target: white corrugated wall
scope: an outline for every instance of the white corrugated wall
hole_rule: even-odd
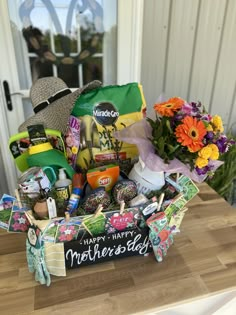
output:
[[[178,96],[190,101],[201,101],[211,114],[220,114],[226,127],[236,124],[236,0],[144,0],[144,9],[143,38],[141,81],[144,90],[144,94],[149,108],[156,102],[162,92],[167,97]]]

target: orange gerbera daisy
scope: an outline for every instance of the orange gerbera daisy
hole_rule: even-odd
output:
[[[175,115],[173,114],[180,109],[184,104],[185,102],[183,99],[176,97],[172,98],[171,98],[167,101],[162,103],[156,104],[154,106],[154,110],[160,114],[160,115],[165,116],[171,117]]]
[[[190,116],[186,116],[182,121],[183,123],[176,128],[175,133],[178,142],[180,142],[183,146],[187,146],[189,151],[192,152],[196,152],[200,150],[204,145],[202,141],[207,132],[207,131],[202,121],[198,121],[197,119]]]

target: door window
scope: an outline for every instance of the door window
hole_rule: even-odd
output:
[[[8,0],[8,4],[17,62],[18,71],[21,89],[29,89],[33,82],[39,78],[47,76],[57,76],[63,79],[69,87],[76,88],[96,79],[114,84],[116,83],[117,71],[116,67],[117,8],[117,0],[25,0],[17,1],[18,5],[16,8],[16,0]],[[108,59],[110,67],[105,66]]]

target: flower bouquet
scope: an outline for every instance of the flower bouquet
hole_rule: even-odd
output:
[[[197,182],[202,182],[208,177],[212,176],[217,168],[223,163],[220,159],[221,155],[225,153],[234,142],[233,140],[227,138],[225,134],[221,117],[217,115],[211,116],[205,109],[200,102],[187,102],[179,97],[174,97],[165,102],[159,103],[154,105],[154,109],[156,113],[156,119],[154,120],[147,118],[126,128],[119,132],[114,133],[116,138],[125,142],[133,143],[138,146],[140,157],[148,168],[154,171],[163,171],[169,173],[182,173]]]

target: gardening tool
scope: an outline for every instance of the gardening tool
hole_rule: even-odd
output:
[[[93,120],[93,117],[89,115],[85,115],[85,116],[80,117],[81,123],[81,133],[80,135],[81,149],[78,155],[77,162],[78,165],[82,168],[87,168],[91,165],[95,165],[95,161],[94,156],[98,153],[100,153],[100,147],[99,134],[97,129],[96,124]]]

